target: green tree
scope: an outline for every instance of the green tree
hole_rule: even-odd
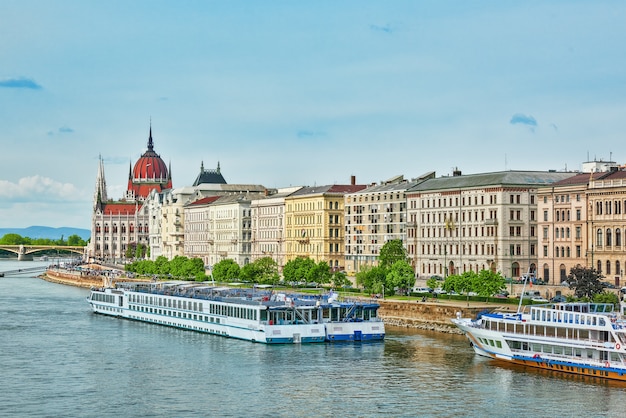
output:
[[[0,240],[0,244],[5,245],[26,245],[30,242],[28,238],[24,238],[18,234],[10,233],[9,234],[5,234]]]
[[[86,242],[78,235],[77,234],[73,234],[68,237],[67,241],[67,245],[70,246],[85,246]]]
[[[366,293],[382,293],[383,286],[385,286],[387,270],[379,266],[373,266],[375,267],[366,268],[358,273],[356,275],[356,279],[357,285],[362,286]]]
[[[379,258],[379,266],[385,268],[389,268],[397,261],[407,261],[407,252],[402,243],[401,239],[394,239],[386,242],[383,246],[380,251]]]
[[[160,256],[154,261],[156,273],[160,275],[166,275],[170,273],[170,264],[168,259],[164,256]]]
[[[436,288],[440,287],[439,281],[434,277],[431,276],[426,282],[427,286],[432,289],[436,289]]]
[[[389,294],[395,293],[395,289],[408,293],[415,281],[415,275],[413,269],[407,261],[399,260],[394,263],[388,271],[386,275],[386,289],[389,289]]]
[[[472,291],[475,291],[479,296],[489,297],[504,290],[506,286],[505,278],[500,274],[494,272],[490,270],[481,270],[478,274],[473,287]]]
[[[227,281],[239,279],[240,273],[240,267],[234,260],[230,259],[224,259],[214,265],[213,268],[212,274],[215,280],[222,281]]]
[[[351,282],[347,275],[344,271],[337,271],[332,274],[331,282],[334,288],[340,288],[347,287],[351,285]]]
[[[594,296],[603,292],[604,291],[604,287],[600,280],[605,277],[594,268],[576,267],[571,268],[571,269],[567,279],[570,289],[573,289],[576,297],[581,298],[586,297],[593,301]]]
[[[598,303],[609,303],[613,304],[616,309],[618,307],[620,302],[618,297],[615,293],[604,291],[601,293],[599,293],[594,296],[593,301],[593,302]]]
[[[283,269],[283,276],[286,282],[306,282],[310,276],[310,272],[315,266],[315,262],[311,258],[307,257],[298,257],[294,259],[289,261],[285,265]]]
[[[307,282],[312,282],[320,284],[325,284],[330,282],[331,275],[329,266],[327,262],[322,260],[316,264],[314,264],[308,273],[307,278]]]

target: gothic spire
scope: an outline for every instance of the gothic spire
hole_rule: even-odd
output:
[[[148,147],[148,151],[153,151],[153,141],[152,136],[151,123],[151,119],[150,121],[150,128],[149,132]]]

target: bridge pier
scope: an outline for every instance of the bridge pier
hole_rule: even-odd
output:
[[[33,261],[33,256],[30,254],[26,254],[26,251],[24,246],[22,245],[20,245],[18,253],[18,261]]]

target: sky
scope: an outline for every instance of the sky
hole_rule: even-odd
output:
[[[0,0],[0,228],[42,226],[89,228],[99,157],[103,159],[109,198],[120,199],[126,189],[130,166],[145,152],[151,125],[155,150],[171,168],[174,188],[192,185],[203,163],[206,169],[219,167],[228,184],[258,184],[272,188],[305,185],[348,184],[352,175],[359,184],[373,184],[403,174],[408,180],[434,170],[438,176],[450,175],[457,166],[464,174],[509,170],[580,170],[584,160],[625,161],[624,139],[626,111],[626,1],[394,1],[230,1]]]

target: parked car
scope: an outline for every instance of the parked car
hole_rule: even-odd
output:
[[[493,297],[495,298],[504,299],[508,298],[508,294],[502,293],[497,293],[499,294],[494,294]]]
[[[562,295],[557,295],[550,299],[550,302],[557,303],[567,302],[566,301],[566,297]]]
[[[414,287],[412,290],[413,293],[432,293],[433,291],[433,289],[429,287]]]
[[[532,302],[541,303],[546,303],[550,302],[548,300],[544,298],[539,296],[540,297],[532,297],[531,300]]]
[[[609,282],[602,282],[600,283],[604,286],[603,287],[611,289],[615,289],[616,288],[614,284]]]
[[[437,288],[435,289],[434,289],[433,293],[438,294],[446,294],[447,292],[441,288]]]

